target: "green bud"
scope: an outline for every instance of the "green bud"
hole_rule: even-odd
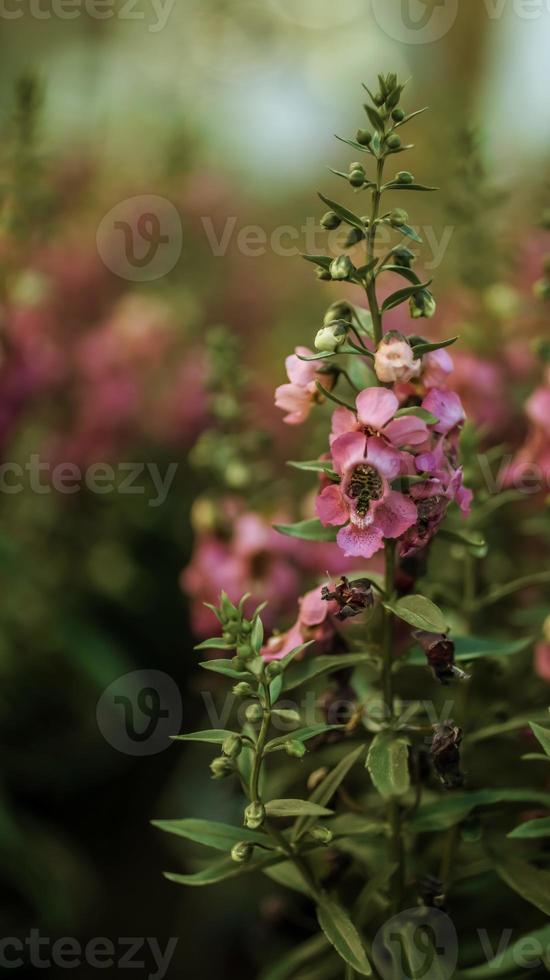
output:
[[[240,630],[242,634],[247,634],[251,632],[253,624],[248,620],[244,619],[241,625]]]
[[[363,129],[359,129],[356,134],[356,140],[360,145],[369,146],[372,140],[372,135],[370,131]]]
[[[250,829],[255,830],[261,827],[265,819],[266,814],[264,805],[257,801],[249,804],[244,812],[244,825]]]
[[[236,759],[239,755],[242,749],[242,740],[241,736],[235,733],[227,737],[223,743],[222,748],[223,754],[231,759]]]
[[[341,322],[337,322],[322,327],[317,333],[315,338],[314,345],[317,351],[333,352],[345,342],[347,335],[348,329],[347,325]]]
[[[284,668],[280,661],[274,660],[269,663],[266,669],[266,673],[269,679],[271,679],[283,673]]]
[[[365,233],[357,228],[351,228],[346,237],[344,243],[345,248],[349,248],[361,241],[365,238]]]
[[[332,230],[337,228],[341,225],[341,220],[338,216],[334,211],[327,211],[321,220],[321,226],[327,230]]]
[[[410,249],[405,246],[398,246],[393,249],[391,253],[393,257],[393,263],[398,266],[410,269],[416,257],[414,253]]]
[[[257,723],[262,720],[263,716],[263,710],[259,704],[251,704],[246,708],[245,715],[247,721],[251,723]]]
[[[237,653],[238,657],[245,661],[251,658],[254,654],[252,647],[248,644],[239,644],[237,648]]]
[[[366,174],[364,168],[356,168],[352,169],[349,175],[349,182],[351,186],[356,187],[362,187],[364,183],[366,178]]]
[[[396,108],[391,112],[392,119],[396,122],[402,122],[405,117],[405,113],[401,108]]]
[[[234,766],[232,761],[224,755],[216,758],[210,763],[210,769],[212,774],[212,778],[217,780],[225,778],[234,773]]]
[[[408,224],[409,218],[408,213],[404,209],[396,208],[391,211],[389,218],[390,224],[395,227],[398,227],[405,224]]]
[[[337,301],[332,303],[326,312],[324,318],[323,323],[325,326],[336,321],[343,320],[349,323],[352,323],[353,312],[350,304],[345,301]]]
[[[395,178],[399,183],[404,184],[413,184],[415,179],[412,173],[406,171],[402,171],[397,173]]]
[[[314,840],[326,845],[330,844],[333,839],[333,834],[331,830],[323,826],[315,826],[309,832],[309,837]]]
[[[251,858],[253,853],[254,845],[249,842],[241,841],[234,845],[231,851],[231,857],[234,862],[241,864],[247,863]]]
[[[320,280],[325,281],[329,281],[333,279],[329,271],[323,268],[319,267],[316,270],[316,277]]]
[[[400,137],[396,134],[392,134],[386,138],[386,142],[387,146],[391,149],[397,149],[401,147],[402,143]]]
[[[242,681],[233,686],[232,691],[233,694],[238,697],[249,697],[253,695],[253,689],[249,683]]]
[[[298,740],[294,739],[295,740],[290,740],[284,743],[284,747],[287,754],[292,757],[297,758],[303,758],[306,753],[306,748],[304,744]]]
[[[550,280],[543,278],[534,283],[533,292],[536,298],[546,300],[550,298]]]
[[[420,318],[432,318],[436,311],[436,303],[434,298],[429,290],[423,289],[413,295],[409,302],[410,314],[413,319]]]
[[[380,93],[376,93],[373,98],[375,105],[379,107],[383,105],[385,98],[384,94]]]
[[[355,268],[349,256],[345,255],[341,255],[332,261],[330,268],[330,274],[332,279],[337,280],[347,280],[352,274]]]

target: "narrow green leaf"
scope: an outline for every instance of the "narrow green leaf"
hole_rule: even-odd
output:
[[[378,791],[384,799],[396,798],[405,794],[410,789],[410,779],[408,755],[408,744],[405,738],[397,736],[393,732],[383,731],[376,735],[369,749],[366,764],[373,783]]]
[[[319,194],[320,199],[344,221],[351,226],[354,227],[363,232],[365,231],[365,226],[360,217],[338,203],[333,201],[321,194]]]
[[[382,304],[381,311],[384,313],[394,308],[407,301],[410,297],[414,295],[421,289],[425,289],[431,284],[432,280],[428,280],[428,281],[419,285],[411,285],[396,291],[386,298]]]
[[[476,967],[461,970],[460,976],[465,980],[490,980],[508,973],[513,970],[517,971],[518,963],[522,962],[522,976],[529,968],[528,964],[531,960],[531,966],[540,965],[541,957],[550,945],[550,924],[520,938],[488,962]]]
[[[410,817],[409,826],[414,832],[430,832],[449,828],[465,819],[475,808],[510,803],[535,803],[550,807],[550,793],[528,789],[504,789],[484,789],[462,794],[445,797],[431,803],[424,804]]]
[[[404,236],[409,238],[419,244],[424,243],[421,237],[411,226],[404,224],[403,225],[395,226],[397,231],[398,231]]]
[[[484,557],[487,552],[487,544],[482,534],[476,531],[462,530],[454,530],[447,528],[441,528],[438,533],[440,538],[445,540],[464,545],[471,551],[479,557]]]
[[[392,181],[383,186],[383,190],[396,190],[415,191],[432,192],[440,189],[437,187],[413,183],[408,184],[397,181]]]
[[[264,872],[267,877],[286,888],[293,890],[306,895],[311,895],[306,881],[296,866],[292,861],[284,861],[274,866],[266,868]]]
[[[550,837],[550,817],[545,817],[528,821],[521,824],[508,834],[508,838],[517,839],[530,839],[544,837]]]
[[[300,521],[291,525],[273,525],[274,529],[282,534],[292,537],[310,541],[336,541],[337,528],[331,526],[327,527],[323,526],[317,518]]]
[[[421,595],[410,595],[402,598],[392,603],[384,603],[385,607],[391,611],[399,618],[415,628],[436,633],[447,633],[447,623],[443,613],[436,604],[426,597]]]
[[[533,905],[550,917],[550,872],[538,868],[533,865],[512,857],[498,853],[494,849],[490,852],[493,859],[495,869],[504,882],[527,902]]]
[[[327,899],[317,906],[317,915],[319,924],[325,935],[340,957],[362,976],[370,976],[372,971],[359,935],[344,909],[336,902]]]
[[[232,650],[232,646],[220,637],[214,637],[205,640],[193,647],[196,651],[207,649]]]
[[[317,255],[301,253],[301,257],[308,261],[321,267],[328,271],[333,260],[333,258],[329,256]]]
[[[249,677],[248,672],[238,671],[231,667],[229,660],[209,660],[199,664],[202,668],[237,680],[242,680]]]
[[[416,357],[420,357],[430,352],[448,347],[454,344],[459,338],[456,336],[454,337],[442,342],[436,342],[432,343],[424,342],[413,345],[413,349]]]
[[[381,135],[384,131],[384,121],[380,114],[374,106],[365,105],[365,109],[367,113],[369,120],[373,126]]]
[[[177,884],[199,887],[205,886],[242,875],[253,871],[260,870],[267,866],[276,864],[285,859],[282,854],[265,854],[244,864],[239,864],[230,859],[224,859],[208,866],[200,871],[189,874],[181,874],[169,872],[164,872],[164,877]]]
[[[419,406],[412,406],[400,409],[395,414],[395,418],[414,416],[419,418],[428,424],[436,424],[439,420],[434,414]]]
[[[333,463],[329,460],[311,460],[309,461],[287,461],[287,465],[301,471],[322,472],[326,473],[330,475],[337,476],[333,469]]]
[[[329,802],[353,766],[365,751],[365,746],[361,744],[344,757],[327,775],[310,796],[309,801],[322,806]],[[314,819],[303,817],[296,821],[292,833],[293,842],[299,840],[309,829],[314,823]]]
[[[335,725],[321,723],[291,731],[282,736],[279,736],[269,741],[265,748],[265,752],[268,753],[276,750],[283,746],[288,740],[304,742],[328,731],[345,728],[345,725]]]
[[[177,741],[186,741],[201,742],[213,744],[222,744],[227,738],[236,733],[229,730],[213,729],[175,736],[171,736],[172,740]]]
[[[383,265],[378,272],[378,275],[387,272],[393,273],[401,276],[413,284],[421,285],[421,281],[415,271],[405,266],[387,265]]]
[[[294,975],[298,968],[309,963],[327,951],[328,943],[324,934],[319,934],[314,936],[297,946],[293,945],[289,953],[281,958],[279,957],[274,965],[261,974],[259,980],[287,980]]]
[[[316,818],[330,816],[334,812],[313,802],[299,799],[278,799],[272,800],[265,804],[267,816],[284,818],[289,817],[299,817],[303,816]]]
[[[550,757],[550,731],[533,722],[530,725],[532,731],[542,747],[546,755]]]
[[[192,818],[190,819],[164,820],[151,820],[153,826],[165,832],[226,852],[230,851],[235,844],[241,841],[269,847],[270,839],[264,834],[241,827],[237,827],[219,822]]]
[[[344,138],[334,133],[336,139],[344,143],[361,152],[369,154],[371,153],[370,149],[365,145],[361,144],[356,141],[352,139]],[[343,175],[347,178],[348,176],[347,174]]]
[[[373,660],[374,655],[373,651],[349,654],[339,654],[331,656],[322,656],[306,660],[296,665],[284,675],[283,690],[289,691],[314,678],[323,674],[361,665]]]
[[[526,576],[501,586],[497,586],[490,590],[475,603],[475,607],[479,609],[497,602],[504,598],[521,590],[532,586],[545,584],[550,582],[550,571],[543,571]]]

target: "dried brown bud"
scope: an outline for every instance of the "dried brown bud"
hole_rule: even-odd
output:
[[[466,678],[466,674],[455,666],[454,659],[455,645],[445,634],[439,634],[418,630],[412,634],[426,654],[428,664],[434,673],[435,677],[445,686],[455,677]]]
[[[363,578],[350,581],[343,575],[338,586],[332,591],[326,586],[321,589],[321,598],[327,601],[333,600],[338,603],[339,611],[335,614],[337,619],[342,621],[360,614],[366,609],[371,608],[374,602],[372,584],[369,579]]]
[[[453,789],[460,788],[464,782],[464,776],[460,769],[460,746],[462,739],[463,731],[450,720],[439,725],[433,726],[434,732],[431,748],[431,754],[434,767],[446,789]]]

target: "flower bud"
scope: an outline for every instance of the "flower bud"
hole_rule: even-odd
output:
[[[397,227],[408,224],[409,218],[408,213],[403,209],[397,208],[392,210],[389,217],[390,223],[392,226]]]
[[[315,826],[309,832],[309,837],[314,840],[326,845],[330,844],[333,839],[333,833],[329,828],[322,826]]]
[[[324,316],[323,323],[325,326],[336,321],[343,320],[351,324],[353,313],[350,304],[345,301],[336,301],[330,305]]]
[[[402,122],[405,117],[405,113],[401,108],[397,108],[392,111],[391,115],[394,122]]]
[[[306,785],[309,792],[312,792],[323,782],[327,775],[329,770],[324,766],[313,771],[308,777]]]
[[[323,268],[320,267],[316,269],[316,277],[320,280],[325,281],[329,281],[333,278],[330,272]]]
[[[407,339],[397,332],[390,332],[383,337],[375,353],[374,368],[378,380],[384,383],[406,382],[420,373],[421,367],[421,359],[415,359],[413,350]]]
[[[232,759],[236,759],[239,755],[242,749],[242,737],[235,733],[227,737],[224,741],[222,747],[222,751],[224,755]]]
[[[369,146],[372,140],[372,134],[367,130],[363,129],[359,129],[356,134],[356,140],[360,145],[365,146]]]
[[[355,268],[349,256],[345,255],[341,255],[332,261],[330,268],[330,275],[333,280],[347,280],[352,274]]]
[[[256,723],[262,720],[263,716],[263,710],[259,704],[251,704],[246,708],[245,715],[247,721],[251,723]]]
[[[414,179],[415,179],[413,174],[407,171],[401,171],[396,174],[396,181],[402,184],[410,184],[414,183]]]
[[[393,134],[387,137],[386,142],[387,146],[391,149],[396,149],[400,148],[402,144],[400,138],[397,134]]]
[[[250,697],[253,693],[253,689],[249,683],[245,682],[240,682],[233,686],[232,691],[233,694],[238,697]]]
[[[292,757],[297,758],[303,758],[307,751],[305,745],[300,741],[296,739],[292,740],[292,739],[284,743],[284,747],[287,754]]]
[[[221,756],[215,758],[210,765],[210,769],[212,774],[212,778],[217,780],[225,778],[234,772],[234,766],[231,760],[225,756]]]
[[[358,167],[351,170],[349,176],[349,182],[351,186],[356,187],[362,187],[366,179],[366,175],[365,171],[362,167]]]
[[[254,654],[252,647],[248,644],[239,644],[237,648],[237,655],[241,660],[245,661],[251,658]]]
[[[241,864],[247,863],[251,858],[253,853],[254,845],[249,842],[241,841],[234,845],[231,851],[231,857],[234,862]]]
[[[344,247],[349,248],[353,246],[365,238],[365,233],[357,228],[351,228],[346,237],[344,241]]]
[[[327,230],[332,230],[336,229],[340,226],[341,222],[341,218],[333,211],[329,210],[321,219],[321,226]]]
[[[412,296],[409,302],[410,313],[413,319],[420,318],[432,318],[436,311],[436,303],[434,297],[428,289],[423,289],[416,293]]]
[[[269,679],[273,678],[280,675],[283,671],[283,666],[279,661],[273,660],[275,661],[270,662],[266,668],[266,674]]]
[[[261,827],[265,819],[266,814],[264,805],[258,801],[249,804],[244,812],[244,825],[250,829],[255,830]]]
[[[322,327],[317,333],[315,338],[314,345],[317,351],[333,352],[345,342],[348,330],[347,325],[340,322],[336,322]]]
[[[405,246],[398,246],[393,249],[392,250],[391,254],[393,258],[393,263],[398,266],[405,268],[410,268],[416,257],[414,253],[410,249]]]

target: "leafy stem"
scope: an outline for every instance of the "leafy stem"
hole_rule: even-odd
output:
[[[383,155],[377,160],[377,172],[376,185],[372,193],[372,212],[366,240],[367,248],[367,265],[373,262],[375,255],[375,249],[377,226],[379,216],[382,191],[383,174],[385,159]],[[366,289],[367,298],[372,319],[374,340],[377,346],[382,338],[382,320],[376,294],[375,273],[371,271],[368,275]]]

